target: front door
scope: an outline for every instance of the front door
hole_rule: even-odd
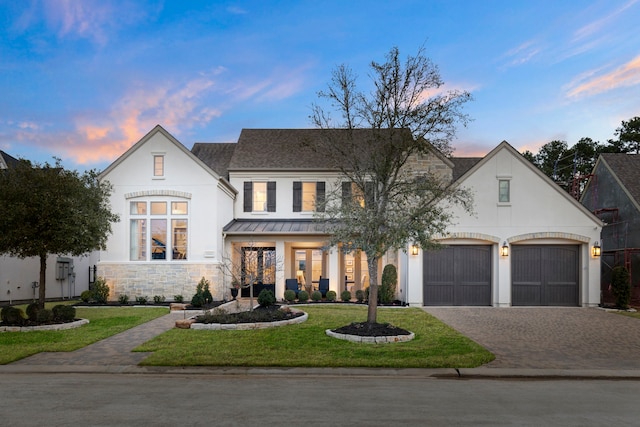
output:
[[[325,271],[325,253],[320,249],[294,249],[294,264],[293,268],[296,278],[301,289],[306,290],[310,295],[312,291],[318,288],[319,281],[321,277],[326,276]]]
[[[253,288],[253,296],[256,298],[263,289],[271,290],[275,296],[276,257],[276,252],[274,247],[242,247],[241,264],[241,280],[242,286],[241,297],[250,297],[251,288]]]

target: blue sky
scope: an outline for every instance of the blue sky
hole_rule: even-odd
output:
[[[70,169],[104,168],[159,123],[190,149],[194,142],[235,142],[242,128],[310,128],[310,107],[330,79],[332,68],[347,63],[366,84],[370,60],[382,61],[390,48],[397,45],[402,55],[415,54],[421,45],[439,68],[447,89],[469,90],[475,99],[464,109],[474,120],[451,142],[457,156],[481,156],[505,139],[518,149],[536,151],[542,145],[554,139],[566,140],[570,146],[584,136],[603,142],[612,137],[620,122],[640,114],[640,0],[520,1],[345,0],[339,1],[220,1],[0,0],[0,149],[12,155],[44,163],[57,156]]]

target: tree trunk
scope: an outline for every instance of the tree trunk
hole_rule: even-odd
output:
[[[377,316],[378,294],[378,270],[377,268],[379,260],[379,257],[371,257],[367,253],[367,261],[370,280],[369,289],[368,309],[367,320],[368,323],[377,323]]]
[[[44,307],[46,295],[46,272],[47,254],[40,254],[40,267],[39,298],[38,303],[40,308],[43,309]]]

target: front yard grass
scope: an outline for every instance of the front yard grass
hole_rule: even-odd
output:
[[[387,322],[415,333],[415,339],[405,343],[381,344],[360,344],[328,337],[325,333],[325,329],[333,329],[353,322],[366,320],[366,306],[333,306],[298,306],[309,314],[309,319],[304,323],[268,329],[245,331],[222,330],[218,331],[173,329],[138,347],[133,351],[154,352],[141,363],[150,366],[235,366],[286,367],[374,367],[397,368],[467,368],[480,366],[494,359],[494,355],[419,308],[398,309],[380,307],[378,311],[378,323]]]
[[[89,319],[90,323],[79,328],[60,331],[6,332],[0,333],[0,364],[7,364],[40,352],[73,351],[118,333],[166,314],[170,311],[166,308],[140,308],[126,307],[82,308],[78,307],[76,311],[76,317]],[[48,309],[51,303],[46,303]]]

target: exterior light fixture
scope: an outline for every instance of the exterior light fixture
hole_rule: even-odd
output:
[[[506,242],[507,241],[504,241],[502,246],[500,249],[500,255],[504,257],[508,256],[509,254],[509,248]]]
[[[419,253],[419,247],[416,245],[412,245],[411,248],[411,255],[418,255]]]
[[[593,257],[600,257],[601,255],[601,246],[600,246],[598,241],[597,240],[592,248],[592,253]]]

